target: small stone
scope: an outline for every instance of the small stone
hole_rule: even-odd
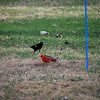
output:
[[[65,95],[64,100],[68,100],[67,95],[66,97]]]
[[[77,33],[74,31],[72,31],[72,33]]]
[[[40,34],[49,34],[49,32],[45,31],[40,31]]]

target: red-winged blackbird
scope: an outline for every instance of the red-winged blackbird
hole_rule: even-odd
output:
[[[35,50],[34,51],[34,52],[38,50],[39,50],[39,52],[43,45],[43,42],[39,42],[41,43],[36,44],[30,47]]]

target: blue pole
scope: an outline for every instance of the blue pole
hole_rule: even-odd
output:
[[[86,44],[86,68],[88,71],[88,40],[87,27],[87,0],[85,0],[85,32]]]

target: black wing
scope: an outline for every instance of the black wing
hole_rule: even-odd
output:
[[[39,42],[41,43],[36,44],[30,47],[35,50],[34,51],[34,52],[41,49],[43,44],[43,42]]]

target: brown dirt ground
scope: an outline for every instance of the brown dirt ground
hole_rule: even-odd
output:
[[[13,59],[7,59],[3,58],[5,59],[0,59],[0,98],[3,100],[27,100],[64,100],[64,97],[67,96],[68,98],[68,100],[100,100],[100,73],[96,73],[88,72],[86,69],[85,65],[85,61],[79,60],[60,61],[48,63],[44,63],[41,61],[34,60],[30,59],[26,59],[22,60],[11,58]],[[100,67],[94,64],[91,66],[96,67]]]

